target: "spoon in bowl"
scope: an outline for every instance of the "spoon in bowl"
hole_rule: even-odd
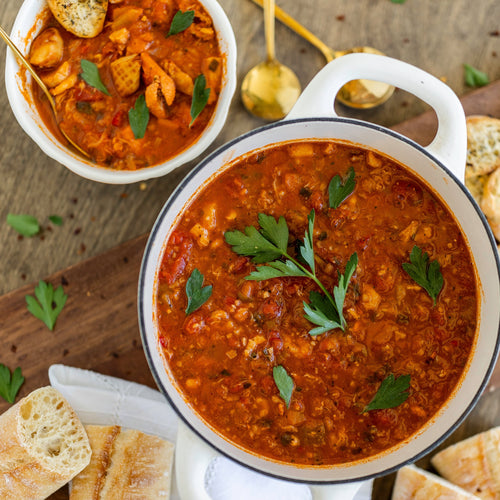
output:
[[[276,60],[275,53],[274,20],[275,0],[264,0],[264,20],[267,55],[267,59],[250,70],[242,81],[241,95],[244,106],[250,113],[266,120],[278,120],[284,117],[291,109],[299,97],[301,90],[300,82],[293,71]]]
[[[52,109],[58,129],[65,138],[76,150],[87,158],[90,158],[90,155],[74,142],[59,126],[57,111],[54,99],[49,90],[33,68],[20,51],[1,26],[0,27],[0,36],[11,49],[22,64],[30,73],[35,81],[40,87],[46,96]]]
[[[385,83],[369,80],[354,80],[343,86],[336,98],[345,105],[352,108],[365,109],[373,108],[386,102],[392,95],[394,91],[394,87]],[[275,7],[275,16],[284,24],[320,50],[328,63],[337,58],[350,53],[367,53],[383,55],[383,53],[376,49],[368,46],[360,46],[347,50],[341,51],[330,48],[317,37],[279,7]],[[263,7],[263,0],[251,0],[256,4]]]

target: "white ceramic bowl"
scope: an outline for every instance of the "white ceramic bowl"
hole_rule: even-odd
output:
[[[232,98],[236,87],[236,43],[231,25],[225,13],[216,0],[202,0],[203,5],[212,18],[222,53],[227,58],[223,78],[222,89],[215,112],[208,126],[196,142],[169,160],[154,166],[133,171],[119,171],[99,166],[79,156],[59,142],[45,124],[39,115],[31,95],[31,75],[21,77],[25,70],[21,69],[11,50],[7,49],[5,76],[7,95],[12,109],[17,120],[26,133],[32,138],[47,155],[83,177],[96,181],[114,184],[123,184],[136,182],[164,175],[200,155],[215,139],[224,125]],[[25,0],[18,13],[10,37],[23,54],[28,54],[31,43],[43,26],[41,14],[47,7],[46,0]]]
[[[177,448],[177,479],[186,499],[206,499],[206,495],[200,490],[206,466],[216,450],[251,468],[280,478],[321,484],[359,481],[388,473],[423,456],[445,439],[465,417],[476,403],[487,382],[496,361],[499,346],[500,304],[500,265],[495,242],[484,216],[462,183],[466,156],[466,132],[464,112],[456,95],[443,83],[425,72],[403,62],[381,56],[354,54],[337,59],[325,67],[308,86],[286,119],[251,132],[221,147],[191,171],[166,203],[154,226],[147,244],[140,275],[138,301],[141,333],[147,358],[157,383],[189,428],[212,446],[196,447],[196,441],[187,437]],[[470,247],[479,280],[479,326],[470,360],[455,391],[438,413],[419,431],[401,444],[376,456],[356,462],[328,467],[298,466],[279,463],[246,451],[230,443],[206,424],[191,408],[178,388],[160,352],[156,319],[157,274],[167,239],[180,213],[207,181],[221,172],[235,159],[277,143],[308,139],[333,139],[352,143],[382,152],[406,166],[435,190],[454,214]],[[344,83],[359,78],[382,81],[407,90],[431,105],[436,112],[439,123],[438,132],[433,142],[425,148],[403,136],[379,126],[356,120],[340,118],[335,115],[333,106],[334,98]],[[327,497],[319,492],[314,498],[352,498],[352,490],[343,485],[334,493],[330,490]]]

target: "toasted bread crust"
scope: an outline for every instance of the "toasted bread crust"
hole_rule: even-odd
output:
[[[101,32],[103,28],[108,6],[108,0],[47,0],[48,5],[55,18],[66,30],[82,38],[91,38],[96,36]]]
[[[465,176],[467,178],[490,173],[500,166],[500,120],[486,116],[475,115],[467,117],[467,131],[468,143]]]

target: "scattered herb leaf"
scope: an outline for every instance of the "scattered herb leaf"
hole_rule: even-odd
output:
[[[187,281],[186,286],[186,292],[188,300],[188,304],[185,312],[188,314],[192,313],[204,304],[212,294],[212,287],[211,285],[203,287],[204,277],[196,267],[193,271]]]
[[[202,111],[206,105],[208,101],[211,90],[206,88],[206,77],[202,74],[195,79],[191,106],[190,113],[192,119],[189,126],[193,125],[192,124]]]
[[[136,100],[134,107],[130,109],[128,113],[129,121],[132,130],[134,134],[135,139],[140,139],[144,137],[145,133],[149,120],[149,110],[146,104],[145,97],[142,93]]]
[[[81,76],[84,81],[89,85],[97,89],[105,94],[109,96],[110,94],[108,90],[102,81],[99,72],[99,70],[95,63],[92,62],[85,59],[81,59],[80,65],[82,70]]]
[[[261,227],[260,231],[253,226],[246,227],[243,232],[237,230],[233,231],[227,231],[224,236],[227,243],[232,246],[233,251],[241,255],[251,256],[255,264],[268,264],[259,266],[245,279],[259,281],[282,277],[306,277],[311,279],[316,283],[323,293],[314,292],[310,294],[310,305],[304,302],[303,306],[306,319],[320,328],[313,328],[309,333],[314,336],[335,328],[345,329],[345,322],[342,312],[343,305],[348,285],[357,264],[357,254],[352,255],[346,267],[346,272],[344,276],[339,274],[339,284],[334,288],[333,296],[328,292],[316,275],[314,259],[313,237],[315,214],[313,209],[308,216],[308,228],[305,232],[304,240],[299,250],[300,255],[310,270],[303,266],[300,262],[289,255],[288,250],[289,229],[283,215],[277,221],[271,216],[260,213],[258,219]]]
[[[7,216],[7,223],[20,234],[24,236],[30,237],[36,235],[40,230],[39,224],[37,219],[33,216],[29,215],[17,214],[10,214],[10,212]]]
[[[405,3],[406,0],[391,0],[392,3],[401,4]]]
[[[279,365],[273,368],[273,377],[280,394],[280,396],[285,402],[288,409],[290,402],[294,387],[294,383],[292,378],[288,374],[286,370],[283,366]]]
[[[408,275],[418,284],[428,292],[435,305],[437,297],[443,286],[444,282],[442,274],[441,274],[439,262],[436,260],[429,262],[429,256],[427,252],[423,252],[418,246],[414,246],[410,254],[410,259],[411,263],[403,263],[402,266]]]
[[[183,12],[179,9],[174,16],[171,23],[169,30],[166,37],[177,34],[183,31],[189,27],[193,22],[195,14],[195,10],[190,10]]]
[[[364,408],[362,413],[373,410],[392,408],[396,407],[403,403],[408,397],[408,390],[410,386],[410,375],[401,375],[396,379],[392,373],[383,380],[377,392],[368,405]]]
[[[17,367],[11,375],[10,371],[8,367],[0,363],[0,396],[8,402],[8,403],[13,404],[15,400],[17,394],[25,379],[22,375],[20,367]]]
[[[55,215],[51,215],[50,217],[49,215],[49,220],[54,224],[58,226],[61,226],[63,222],[63,221],[62,217]]]
[[[479,87],[484,86],[490,83],[489,78],[487,74],[475,68],[468,64],[464,64],[465,72],[465,82],[467,86],[472,87]]]
[[[346,179],[343,184],[340,175],[337,175],[332,178],[329,184],[328,190],[329,192],[329,204],[330,208],[338,208],[340,205],[354,190],[356,182],[355,181],[355,172],[353,167],[350,167],[348,175]]]
[[[35,288],[35,294],[36,298],[30,295],[25,296],[26,301],[29,312],[37,318],[44,322],[50,330],[53,330],[58,316],[62,310],[67,300],[67,296],[64,292],[63,287],[60,285],[55,291],[51,283],[46,283],[41,280]]]

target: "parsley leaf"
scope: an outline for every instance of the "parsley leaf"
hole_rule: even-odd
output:
[[[408,275],[418,284],[427,291],[427,292],[433,300],[434,305],[436,304],[436,300],[443,286],[444,282],[442,274],[441,274],[439,262],[436,260],[429,262],[429,256],[427,252],[423,253],[421,249],[417,246],[414,246],[410,254],[410,259],[411,263],[403,263],[402,266]]]
[[[58,316],[62,310],[67,300],[67,295],[65,294],[62,286],[60,286],[54,291],[52,284],[40,280],[39,284],[35,288],[35,294],[36,298],[27,294],[25,298],[27,305],[28,311],[37,318],[43,321],[51,331],[54,329],[55,323]]]
[[[108,90],[102,81],[100,77],[99,70],[95,63],[92,62],[85,59],[80,60],[80,64],[82,71],[81,75],[82,79],[89,85],[97,89],[105,94],[109,96],[110,94]]]
[[[169,30],[166,37],[177,34],[183,31],[189,27],[192,23],[194,19],[195,15],[195,10],[190,10],[183,12],[179,9],[174,16],[171,23]]]
[[[401,4],[405,3],[406,0],[391,0],[392,3]]]
[[[396,379],[392,373],[383,380],[377,392],[368,405],[363,409],[362,413],[364,413],[372,410],[393,408],[405,402],[409,395],[407,391],[409,390],[411,375],[402,375]]]
[[[326,289],[316,275],[313,241],[315,214],[313,209],[308,216],[308,225],[303,242],[299,250],[300,256],[310,269],[303,266],[300,262],[289,255],[288,248],[289,229],[283,215],[277,220],[271,216],[260,213],[258,219],[261,227],[260,231],[253,226],[249,226],[244,229],[244,233],[238,230],[226,232],[224,236],[226,241],[236,253],[252,257],[252,261],[257,264],[268,264],[259,266],[244,279],[259,281],[275,278],[286,277],[304,277],[312,279],[324,293],[312,292],[310,296],[310,304],[303,303],[305,318],[320,328],[313,328],[309,333],[314,336],[335,328],[345,329],[345,322],[342,312],[343,305],[349,282],[357,265],[357,254],[352,255],[346,267],[345,275],[339,275],[339,284],[333,289],[333,297]],[[283,256],[286,260],[280,260]]]
[[[11,375],[9,368],[4,365],[0,363],[0,396],[8,402],[8,403],[13,404],[15,400],[17,394],[25,379],[22,375],[20,367],[17,367]]]
[[[146,104],[145,97],[142,93],[136,100],[134,107],[129,110],[128,115],[129,119],[129,123],[134,134],[135,139],[140,139],[144,137],[145,133],[149,120],[149,110]]]
[[[292,394],[294,387],[294,383],[292,378],[288,374],[286,370],[283,366],[279,365],[273,368],[273,377],[276,385],[280,393],[281,397],[285,402],[288,409],[290,402]]]
[[[190,113],[192,119],[189,126],[191,126],[195,120],[199,115],[207,104],[211,90],[206,88],[206,77],[202,74],[195,79],[193,91],[192,102],[191,106]]]
[[[7,223],[20,234],[24,236],[30,237],[36,235],[40,231],[40,227],[38,221],[35,217],[30,215],[16,214],[10,214],[10,212],[7,216]]]
[[[186,292],[188,299],[188,304],[185,312],[188,314],[192,313],[204,304],[212,294],[212,285],[202,287],[204,279],[204,277],[199,270],[195,268],[188,279],[186,285]]]
[[[356,182],[355,181],[355,175],[354,168],[350,166],[349,172],[347,178],[343,184],[340,175],[334,176],[331,180],[328,187],[329,195],[329,204],[330,208],[338,208],[340,205],[354,190]]]
[[[475,68],[468,64],[464,64],[465,72],[465,83],[470,87],[479,87],[487,85],[490,81],[487,74]]]
[[[55,215],[51,215],[50,217],[49,215],[49,220],[54,224],[58,226],[61,226],[63,222],[63,221],[62,217]]]

